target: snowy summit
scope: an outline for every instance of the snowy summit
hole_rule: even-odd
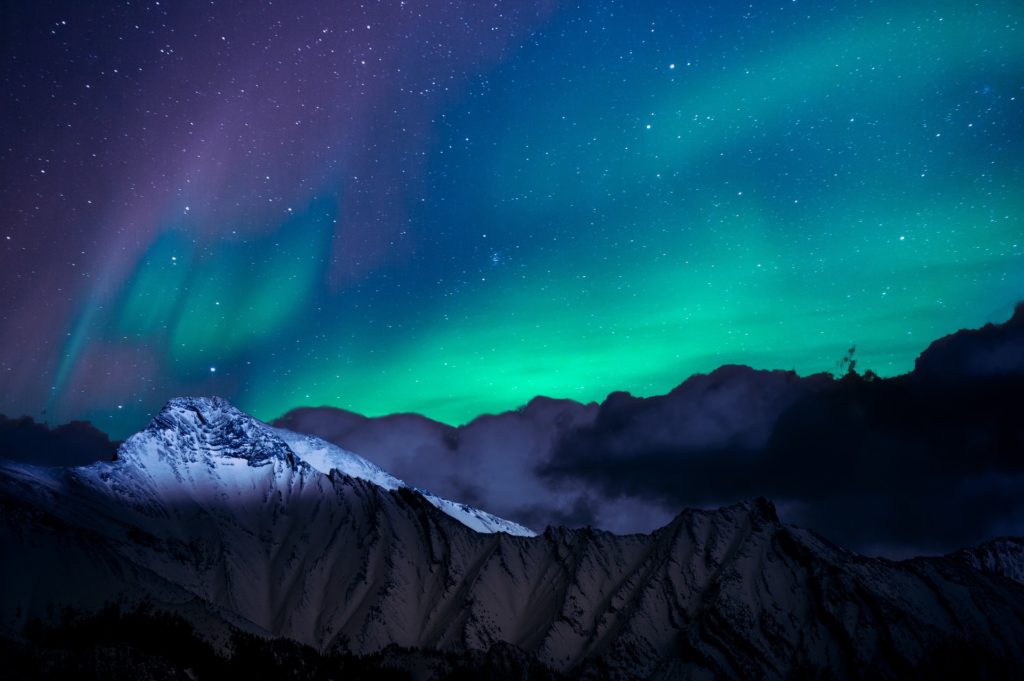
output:
[[[146,471],[151,483],[172,492],[185,480],[204,488],[211,483],[211,477],[237,476],[246,477],[250,470],[278,462],[298,461],[327,476],[334,471],[348,477],[366,481],[387,490],[412,489],[403,482],[362,457],[318,438],[272,427],[239,410],[221,397],[181,397],[170,400],[145,429],[129,438],[118,451],[118,458]],[[446,514],[474,530],[483,533],[505,532],[517,536],[537,536],[531,529],[470,506],[438,497],[424,490],[414,489],[428,502]]]

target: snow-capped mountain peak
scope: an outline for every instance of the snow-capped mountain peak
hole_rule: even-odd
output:
[[[182,479],[201,480],[218,470],[217,479],[223,482],[226,470],[237,469],[228,478],[244,477],[244,470],[276,463],[287,468],[308,467],[325,475],[335,471],[349,477],[366,481],[387,490],[406,488],[406,484],[362,457],[318,438],[272,427],[239,410],[221,397],[180,397],[170,400],[146,428],[128,439],[118,451],[118,458],[149,476],[159,487],[163,478],[172,478],[176,487]],[[530,529],[475,508],[439,497],[421,490],[414,490],[436,508],[474,530],[483,533],[503,532],[521,536],[536,536]]]
[[[217,397],[183,397],[170,400],[144,429],[129,438],[118,451],[118,458],[137,463],[151,462],[154,458],[185,463],[212,463],[217,459],[245,459],[253,466],[276,457],[285,457],[290,450],[279,437],[274,436],[269,427],[237,409],[224,399]]]

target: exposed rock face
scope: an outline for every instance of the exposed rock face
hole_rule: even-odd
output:
[[[977,569],[987,572],[1000,575],[1024,584],[1024,539],[1015,537],[1003,537],[983,544],[977,547],[956,552],[953,557],[961,559]]]
[[[373,654],[392,646],[425,651],[484,651],[506,644],[553,670],[591,678],[791,678],[798,675],[891,678],[952,669],[943,654],[968,665],[963,673],[1007,676],[1024,657],[1024,585],[1003,575],[1019,577],[1019,541],[948,557],[897,562],[859,557],[806,531],[781,523],[770,501],[759,500],[712,511],[686,511],[652,535],[618,535],[592,530],[549,529],[536,537],[474,531],[412,488],[388,485],[383,470],[354,477],[334,468],[325,474],[300,457],[310,451],[218,400],[174,400],[146,430],[124,443],[118,461],[71,469],[43,469],[14,464],[0,465],[0,617],[8,635],[15,636],[31,617],[51,618],[54,605],[94,609],[111,600],[148,601],[183,614],[213,641],[230,625],[269,636],[286,637],[321,649]]]

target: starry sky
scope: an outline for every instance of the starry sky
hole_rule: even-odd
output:
[[[617,389],[645,395],[665,392],[690,375],[730,362],[809,373],[831,369],[854,343],[859,366],[887,376],[906,372],[928,342],[955,329],[1007,318],[1024,291],[1024,8],[1018,0],[694,2],[517,0],[513,2],[242,0],[88,2],[13,0],[0,9],[0,412],[61,421],[85,417],[119,438],[139,428],[168,398],[181,394],[219,394],[266,420],[299,405],[335,405],[370,415],[412,410],[455,425],[483,412],[514,408],[538,394],[594,401]]]

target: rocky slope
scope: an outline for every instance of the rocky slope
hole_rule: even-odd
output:
[[[998,574],[1018,582],[1024,584],[1024,538],[1012,537],[1003,537],[985,543],[977,547],[956,552],[952,557],[963,560],[973,567],[994,574]]]
[[[0,620],[8,637],[17,640],[30,619],[52,619],[63,605],[87,611],[116,600],[129,604],[145,600],[186,617],[209,641],[223,640],[232,629],[295,640],[321,650],[373,654],[398,646],[407,651],[467,653],[511,644],[519,653],[556,672],[601,679],[780,678],[811,676],[895,678],[952,671],[1008,678],[1024,655],[1024,585],[1018,582],[1020,552],[980,550],[975,554],[898,562],[860,557],[779,520],[771,503],[761,500],[710,511],[686,511],[650,535],[618,535],[592,530],[547,529],[540,537],[481,531],[474,520],[465,525],[431,500],[357,457],[261,424],[217,399],[173,400],[147,429],[124,443],[115,462],[70,469],[45,469],[16,464],[0,465]]]

